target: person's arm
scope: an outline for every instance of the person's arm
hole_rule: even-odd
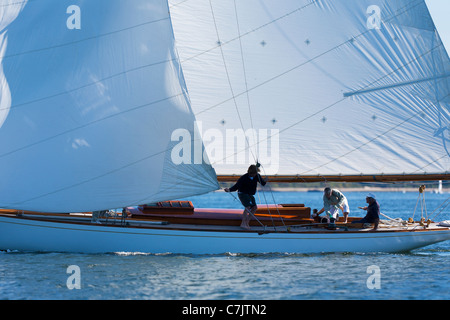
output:
[[[224,188],[225,192],[234,192],[238,190],[242,183],[242,181],[243,177],[240,177],[236,183],[235,185],[230,188]]]
[[[257,175],[259,183],[263,186],[265,186],[267,182],[267,180],[263,179],[260,174]]]

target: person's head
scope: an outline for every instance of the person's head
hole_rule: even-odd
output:
[[[330,187],[326,187],[324,190],[324,195],[328,198],[330,198],[332,193],[332,189]]]
[[[254,177],[258,174],[259,170],[259,168],[255,165],[250,165],[247,172],[248,172],[249,176]]]
[[[376,196],[372,193],[370,193],[366,195],[366,202],[369,204],[371,204],[376,201]]]

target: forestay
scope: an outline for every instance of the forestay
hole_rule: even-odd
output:
[[[178,164],[172,160],[172,149],[179,142],[171,137],[176,130],[183,130],[195,138],[195,120],[190,105],[178,57],[174,48],[174,39],[167,0],[103,0],[89,1],[47,0],[31,1],[3,0],[0,5],[0,178],[0,207],[39,211],[60,212],[102,210],[205,193],[218,187],[214,170],[207,164]]]
[[[242,174],[250,162],[260,159],[267,175],[349,175],[446,173],[449,169],[449,83],[450,67],[449,58],[423,0],[225,0],[170,0],[176,40],[194,112],[201,124],[205,144],[218,175]],[[246,139],[238,139],[238,130],[247,131]]]

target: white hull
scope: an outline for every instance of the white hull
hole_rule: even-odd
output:
[[[358,252],[403,252],[450,239],[450,228],[439,228],[435,230],[398,231],[357,232],[345,231],[331,232],[327,231],[319,232],[271,233],[259,235],[255,232],[212,231],[190,230],[175,230],[167,228],[145,228],[105,226],[93,224],[84,224],[31,220],[0,216],[0,250],[8,250],[52,252],[100,253],[115,252],[175,253],[188,254],[218,254],[227,252],[244,253],[286,252],[293,253]]]

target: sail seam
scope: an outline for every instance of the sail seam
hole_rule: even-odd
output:
[[[55,49],[69,46],[81,43],[87,41],[94,40],[112,35],[126,31],[142,27],[147,25],[164,21],[169,20],[169,16],[164,18],[158,19],[128,27],[122,29],[109,32],[89,37],[75,41],[60,44],[48,47],[31,50],[18,53],[11,54],[0,57],[0,60],[5,59],[16,57],[23,55]]]
[[[420,168],[413,172],[411,173],[416,173],[421,171],[425,168],[439,161],[440,160],[445,158],[448,157],[448,154],[445,154],[445,155],[428,163],[424,166]]]
[[[174,147],[170,147],[166,149],[152,154],[140,159],[134,161],[127,164],[104,173],[96,176],[74,184],[64,187],[62,187],[56,190],[40,195],[18,202],[13,203],[9,205],[0,205],[0,207],[7,209],[14,209],[15,206],[46,197],[64,191],[77,187],[102,178],[128,168],[159,155],[169,152]],[[193,142],[197,141],[201,141],[201,139],[192,139]],[[166,189],[170,191],[170,188]],[[137,201],[135,204],[139,204]],[[145,199],[141,200],[144,201]]]
[[[32,1],[38,1],[36,0],[23,0],[25,1],[20,1],[12,3],[4,4],[2,4],[1,3],[0,8],[8,7],[9,6],[13,6],[20,5],[31,2]]]
[[[79,87],[74,88],[63,92],[57,93],[53,95],[44,97],[14,105],[12,105],[10,109],[13,109],[49,99],[50,99],[66,94],[72,93],[79,90],[84,89],[91,86],[97,85],[107,80],[110,80],[116,77],[140,70],[150,67],[156,66],[162,64],[170,63],[176,60],[176,58],[168,60],[161,61],[141,66],[123,71],[101,79],[84,85]],[[4,108],[0,108],[0,111],[6,109]]]
[[[0,153],[0,158],[2,158],[23,150],[51,140],[64,135],[81,129],[106,120],[122,115],[126,113],[135,111],[144,108],[169,100],[182,96],[184,96],[184,92],[178,94],[158,100],[145,104],[134,107],[108,116],[100,119],[95,120],[77,127],[73,128],[44,139],[29,144],[11,151],[1,154]]]

